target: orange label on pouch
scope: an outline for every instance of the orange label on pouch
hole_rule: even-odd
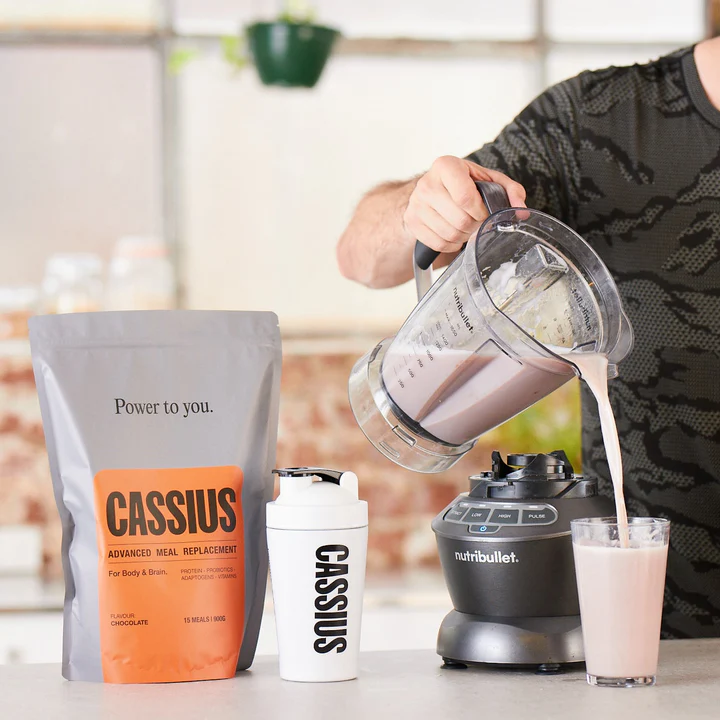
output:
[[[232,677],[236,671],[244,624],[244,556],[241,494],[243,474],[237,466],[203,468],[103,470],[94,477],[99,559],[99,623],[103,674],[105,682],[130,683],[188,681]]]

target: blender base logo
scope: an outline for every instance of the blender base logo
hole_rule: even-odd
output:
[[[347,649],[348,617],[348,564],[349,550],[347,546],[338,544],[320,546],[316,551],[316,580],[315,587],[316,597],[314,602],[315,610],[315,619],[314,632],[317,638],[314,642],[314,648],[317,653],[324,654],[331,652],[342,653]]]
[[[455,301],[459,314],[465,326],[470,332],[474,332],[474,328],[470,321],[469,316],[464,310],[464,306],[459,296],[457,286],[453,290],[453,294]]]
[[[483,553],[477,550],[473,551],[467,550],[462,552],[455,550],[455,559],[464,562],[487,564],[509,564],[520,563],[519,559],[514,552],[506,553],[496,550],[491,553]]]

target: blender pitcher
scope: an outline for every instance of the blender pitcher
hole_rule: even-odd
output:
[[[510,208],[504,189],[496,183],[476,182],[490,213],[475,237],[425,294],[432,261],[437,253],[417,243],[415,257],[419,302],[396,335],[382,341],[355,364],[349,379],[349,401],[358,424],[375,447],[395,463],[418,472],[433,473],[448,469],[472,448],[479,436],[513,417],[581,372],[572,362],[575,353],[601,353],[608,357],[608,377],[617,376],[617,364],[632,348],[632,330],[621,304],[618,290],[604,263],[580,236],[558,220],[537,210]]]

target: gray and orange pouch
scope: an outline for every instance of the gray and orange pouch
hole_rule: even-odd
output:
[[[265,508],[272,495],[278,417],[281,346],[277,318],[272,312],[149,311],[74,314],[36,317],[30,320],[32,356],[56,501],[63,526],[62,554],[65,585],[63,656],[63,674],[66,679],[120,683],[170,682],[227,678],[251,665],[256,648],[267,579]]]

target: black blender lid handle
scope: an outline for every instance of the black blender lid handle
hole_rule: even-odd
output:
[[[500,184],[494,182],[480,181],[475,181],[476,186],[488,210],[489,214],[491,214],[510,207],[509,199],[505,190]],[[427,270],[440,253],[428,247],[418,240],[416,243],[414,251],[414,263],[422,270]]]
[[[333,470],[324,468],[314,467],[296,467],[292,468],[281,468],[273,469],[271,473],[276,474],[280,477],[318,477],[322,480],[332,482],[340,486],[340,479],[344,473],[344,471]]]

